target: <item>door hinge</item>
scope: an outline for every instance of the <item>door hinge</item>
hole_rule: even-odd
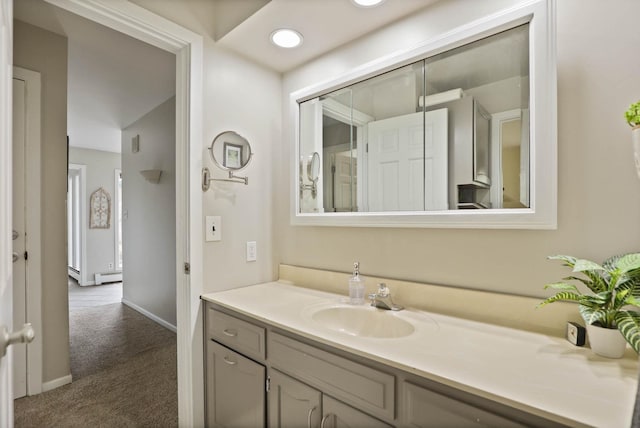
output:
[[[266,380],[265,384],[266,392],[270,392],[270,377],[267,377]]]
[[[25,261],[28,260],[28,253],[26,250],[24,253],[24,257]]]
[[[190,274],[190,264],[188,262],[184,262],[184,273],[186,274]]]

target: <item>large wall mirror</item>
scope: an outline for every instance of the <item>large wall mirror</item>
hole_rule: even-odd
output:
[[[552,228],[556,227],[556,109],[555,44],[552,1],[539,1],[471,24],[421,48],[402,53],[360,76],[350,75],[324,85],[324,90],[314,87],[292,95],[293,113],[297,119],[295,171],[307,171],[310,158],[320,163],[313,193],[302,191],[311,184],[307,175],[298,173],[295,181],[299,187],[293,204],[293,224],[377,226]]]

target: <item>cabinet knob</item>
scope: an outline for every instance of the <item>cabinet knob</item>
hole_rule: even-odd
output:
[[[228,329],[224,329],[223,332],[226,336],[232,337],[236,337],[237,335],[237,331]]]
[[[312,427],[311,423],[312,419],[312,415],[313,413],[316,409],[315,405],[314,407],[309,410],[308,415],[308,422],[307,427],[310,428]]]
[[[335,416],[335,414],[331,413],[327,413],[322,419],[321,423],[320,428],[325,428],[325,424],[328,419],[332,416],[336,417]]]

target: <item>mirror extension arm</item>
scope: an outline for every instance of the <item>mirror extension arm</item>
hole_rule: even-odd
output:
[[[209,189],[211,181],[218,181],[238,183],[242,183],[248,186],[248,177],[235,176],[231,170],[229,172],[229,178],[225,179],[211,178],[210,170],[206,166],[202,170],[202,190],[206,191]]]

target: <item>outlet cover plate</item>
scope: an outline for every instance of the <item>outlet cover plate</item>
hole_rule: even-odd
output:
[[[257,246],[256,241],[248,241],[246,245],[246,261],[250,262],[258,260],[257,259]]]

